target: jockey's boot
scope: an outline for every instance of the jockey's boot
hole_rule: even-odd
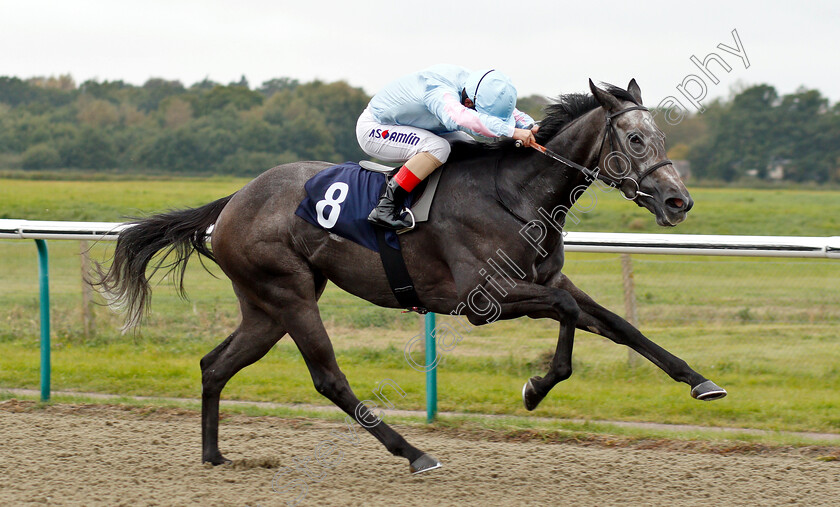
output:
[[[399,230],[411,228],[413,224],[411,220],[401,218],[404,202],[408,192],[399,185],[396,178],[392,178],[387,184],[378,204],[371,212],[368,217],[368,221],[376,225],[390,229]]]
[[[368,220],[376,225],[397,230],[410,229],[414,226],[413,219],[409,221],[401,218],[404,201],[408,194],[424,179],[443,163],[428,152],[419,152],[409,159],[388,184],[376,208],[370,213]]]

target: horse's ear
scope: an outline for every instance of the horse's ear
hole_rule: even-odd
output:
[[[642,100],[640,88],[633,77],[628,85],[627,91],[631,94],[639,105],[642,105]]]
[[[597,100],[601,105],[603,107],[609,111],[616,111],[620,109],[621,103],[613,95],[596,86],[590,78],[589,83],[590,89]]]

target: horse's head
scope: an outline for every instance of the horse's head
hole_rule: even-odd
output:
[[[618,187],[624,196],[653,213],[659,226],[674,226],[683,221],[693,205],[693,201],[672,163],[667,159],[663,133],[658,129],[650,112],[642,105],[641,90],[633,78],[625,91],[611,86],[608,90],[601,89],[590,80],[590,89],[605,114],[605,125],[598,160],[602,178]]]

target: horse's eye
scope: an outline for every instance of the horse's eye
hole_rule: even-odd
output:
[[[629,139],[631,143],[636,144],[642,144],[642,139],[639,135],[635,134],[631,134],[630,139]]]

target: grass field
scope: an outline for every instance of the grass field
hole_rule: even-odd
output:
[[[783,430],[840,432],[840,264],[835,261],[748,259],[660,256],[633,256],[641,328],[648,336],[730,391],[730,396],[714,403],[700,403],[688,397],[688,387],[674,382],[649,363],[629,369],[626,349],[589,333],[577,333],[573,378],[557,386],[533,415],[566,418],[667,422]],[[147,395],[195,397],[200,393],[198,359],[236,327],[238,315],[228,281],[204,274],[197,262],[188,269],[187,285],[192,301],[181,302],[167,282],[155,289],[152,315],[138,337],[118,334],[119,318],[104,308],[95,308],[95,333],[82,335],[78,242],[51,241],[50,247],[53,331],[53,384],[56,389]],[[700,189],[692,190],[696,204],[685,223],[674,229],[658,229],[649,213],[610,194],[598,194],[597,207],[569,230],[592,231],[825,236],[840,234],[840,193],[800,190]],[[471,329],[457,348],[446,354],[439,370],[440,410],[526,415],[519,396],[522,383],[531,375],[544,373],[547,352],[553,350],[558,327],[554,322],[522,319]],[[0,218],[114,221],[145,212],[200,205],[237,190],[244,179],[146,181],[48,181],[0,180]],[[348,380],[362,399],[381,379],[393,379],[408,393],[395,403],[399,409],[424,408],[424,375],[408,367],[402,349],[421,328],[418,316],[376,308],[330,286],[322,299],[322,312]],[[38,310],[35,248],[31,241],[0,240],[0,387],[37,387],[38,378]],[[226,398],[327,404],[314,390],[305,367],[291,340],[285,338],[261,361],[235,376],[224,393]],[[570,254],[565,272],[598,301],[623,314],[620,262],[617,255]],[[105,259],[109,244],[96,245],[91,252],[94,259]]]
[[[579,214],[580,224],[567,223],[568,230],[619,232],[645,232],[691,234],[741,234],[764,235],[827,236],[840,234],[840,192],[809,190],[765,190],[704,188],[690,189],[695,205],[686,221],[677,228],[659,228],[647,211],[619,198],[616,192],[605,193],[592,187],[596,200],[593,211]],[[208,179],[182,179],[127,181],[38,181],[0,178],[0,218],[20,218],[49,220],[121,221],[124,217],[188,206],[198,206],[232,193],[249,180],[217,177]]]

